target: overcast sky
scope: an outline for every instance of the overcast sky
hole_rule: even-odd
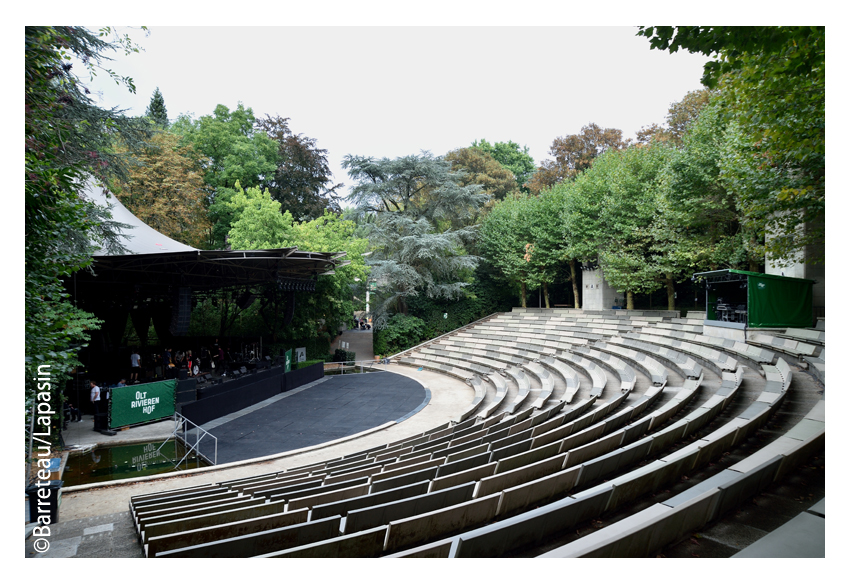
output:
[[[336,181],[352,186],[340,163],[346,154],[393,158],[428,150],[437,156],[484,138],[491,142],[512,140],[528,148],[537,165],[547,156],[555,137],[578,133],[588,122],[621,129],[630,138],[641,126],[663,122],[670,103],[680,100],[688,91],[699,89],[705,56],[651,50],[647,39],[635,36],[636,27],[468,28],[368,27],[150,27],[147,36],[139,28],[127,31],[145,51],[128,56],[116,55],[110,66],[118,73],[132,77],[138,90],[135,95],[100,76],[90,87],[101,94],[101,106],[126,108],[131,115],[143,114],[156,87],[162,91],[170,120],[182,113],[209,116],[218,103],[234,109],[240,101],[259,117],[269,114],[289,117],[291,130],[316,139],[318,147],[326,149]]]

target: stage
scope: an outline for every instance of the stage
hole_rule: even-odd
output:
[[[215,420],[202,426],[218,439],[218,464],[241,461],[295,450],[356,434],[392,421],[402,421],[426,405],[431,395],[422,385],[409,377],[389,372],[331,376],[324,377],[320,382],[301,391],[283,393],[268,401],[267,405],[257,408],[249,408],[220,420]],[[205,438],[202,452],[212,459],[212,447]]]

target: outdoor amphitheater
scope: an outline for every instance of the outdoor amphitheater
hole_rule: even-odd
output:
[[[737,339],[698,312],[647,311],[514,308],[511,312],[494,314],[388,359],[359,364],[342,376],[329,375],[230,416],[244,421],[270,407],[295,403],[346,379],[346,408],[380,409],[396,397],[368,398],[368,391],[396,383],[419,391],[387,416],[394,418],[366,429],[338,421],[351,434],[277,453],[252,456],[247,446],[239,460],[201,468],[66,489],[54,535],[53,553],[77,557],[173,557],[192,558],[297,557],[525,558],[534,557],[825,557],[825,331],[820,327],[747,330]],[[323,415],[316,399],[297,414],[300,419]],[[274,433],[266,422],[256,421],[257,432]],[[100,543],[86,553],[87,540]]]

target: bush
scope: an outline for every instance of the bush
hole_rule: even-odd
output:
[[[326,359],[314,359],[312,360],[308,360],[295,364],[295,369],[299,369],[311,366],[320,363],[324,363]]]
[[[395,314],[389,319],[385,328],[373,330],[373,349],[375,354],[390,355],[400,352],[417,345],[427,339],[426,332],[426,323],[418,317],[400,314]]]
[[[334,353],[332,361],[337,362],[356,361],[356,353],[354,352],[346,351],[342,349],[336,349]]]

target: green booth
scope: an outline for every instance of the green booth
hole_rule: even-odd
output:
[[[706,285],[706,320],[729,324],[738,328],[807,328],[813,326],[812,280],[759,273],[739,270],[728,269],[693,274],[692,280],[704,280]]]

